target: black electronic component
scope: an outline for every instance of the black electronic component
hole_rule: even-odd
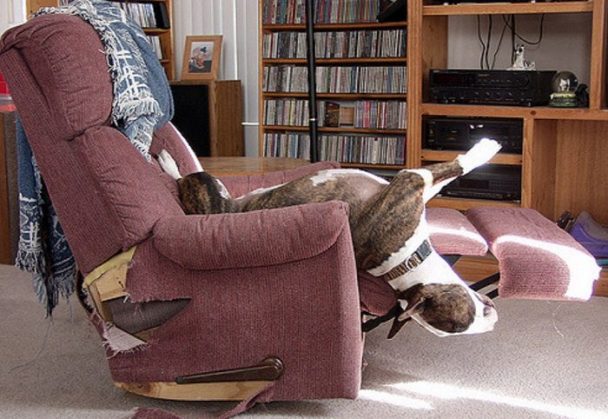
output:
[[[459,177],[444,187],[440,193],[444,196],[463,198],[501,200],[509,200],[516,201],[521,199],[521,170],[520,166],[503,165],[487,165],[478,168],[465,176]]]
[[[429,117],[424,119],[423,144],[424,148],[439,150],[467,150],[480,140],[485,137],[495,140],[502,146],[501,152],[512,153],[521,153],[523,140],[523,121],[519,119],[493,118],[459,118],[437,117]]]
[[[552,91],[552,79],[556,72],[550,71],[516,70],[512,71],[506,70],[461,70],[431,69],[430,74],[430,101],[437,103],[475,104],[511,105],[520,106],[534,106],[547,105]]]

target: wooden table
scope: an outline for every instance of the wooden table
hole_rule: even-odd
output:
[[[275,171],[280,171],[292,169],[311,163],[307,160],[284,158],[254,157],[200,157],[199,160],[203,166],[204,170],[215,176],[244,175],[257,175]]]

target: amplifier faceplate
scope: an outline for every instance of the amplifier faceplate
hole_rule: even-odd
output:
[[[490,70],[444,70],[432,69],[430,73],[430,101],[437,103],[484,104],[526,106],[536,106],[548,104],[552,91],[551,82],[556,71],[526,71]]]

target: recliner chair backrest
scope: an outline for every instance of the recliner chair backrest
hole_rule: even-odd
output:
[[[0,42],[0,70],[7,80],[19,115],[57,213],[80,270],[86,273],[113,255],[140,242],[148,236],[157,220],[162,216],[183,214],[177,195],[175,182],[163,173],[155,162],[148,162],[119,131],[110,126],[112,87],[102,43],[94,29],[78,17],[62,15],[38,16],[25,24],[7,31]],[[151,152],[166,148],[174,155],[184,175],[197,169],[192,152],[172,126],[168,124],[157,133]]]

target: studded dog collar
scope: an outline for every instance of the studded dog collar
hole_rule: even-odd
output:
[[[430,244],[428,240],[424,240],[414,253],[401,263],[392,269],[387,273],[384,276],[387,281],[390,281],[408,272],[413,270],[417,267],[432,253],[432,249]]]

